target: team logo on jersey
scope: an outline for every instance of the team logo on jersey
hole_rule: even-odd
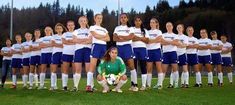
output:
[[[122,32],[129,33],[129,30],[118,30],[118,32]]]
[[[190,41],[188,42],[194,44],[196,42],[194,41]]]
[[[106,33],[106,31],[102,29],[95,29],[98,31],[103,31],[101,32]]]

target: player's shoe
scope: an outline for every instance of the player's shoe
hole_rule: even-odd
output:
[[[145,91],[146,89],[147,88],[143,86],[139,89],[142,91]]]
[[[12,85],[10,88],[12,89],[16,89],[17,88],[16,85]]]
[[[115,88],[111,90],[114,92],[122,93],[123,92],[121,89],[117,89]]]
[[[175,87],[171,84],[169,84],[167,88],[173,88]]]
[[[86,92],[93,92],[93,91],[92,87],[88,85],[87,87],[86,85]]]

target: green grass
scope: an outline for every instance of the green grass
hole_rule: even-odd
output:
[[[95,86],[100,90],[93,93],[86,93],[84,89],[85,89],[86,80],[82,79],[80,83],[80,92],[65,92],[60,90],[56,91],[42,90],[30,90],[22,89],[20,83],[16,90],[12,89],[9,89],[10,85],[6,85],[4,89],[0,89],[0,105],[235,105],[235,84],[229,84],[227,78],[224,78],[224,86],[219,88],[216,84],[214,87],[207,87],[206,82],[207,84],[207,78],[203,78],[203,83],[204,83],[202,88],[198,88],[192,87],[195,81],[194,77],[189,79],[191,84],[189,89],[184,89],[180,88],[176,89],[168,89],[166,88],[169,82],[168,77],[164,82],[164,87],[162,90],[158,90],[152,89],[145,91],[134,92],[128,91],[130,85],[129,81],[123,88],[124,93],[116,93],[112,92],[107,94],[101,94],[101,88],[96,82]],[[71,78],[69,82],[70,89],[73,83]],[[47,80],[46,87],[50,87],[49,80]],[[58,80],[58,86],[61,86],[61,80]],[[157,80],[153,78],[153,86]],[[214,77],[214,83],[217,83],[216,77]],[[141,83],[139,78],[139,84]]]

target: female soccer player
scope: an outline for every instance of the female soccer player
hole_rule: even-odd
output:
[[[170,77],[171,78],[173,79],[171,80],[169,85],[168,88],[178,88],[178,82],[179,76],[178,67],[177,62],[178,64],[177,55],[177,47],[180,43],[179,42],[178,37],[177,35],[173,33],[173,24],[171,22],[167,22],[166,25],[167,33],[164,33],[162,37],[163,37],[162,44],[161,42],[162,46],[163,56],[162,68],[164,73],[164,78],[165,76],[165,74],[168,69],[169,64],[170,65],[172,66],[172,70],[173,70]]]
[[[62,39],[63,32],[66,28],[60,23],[57,23],[55,26],[55,30],[57,34],[56,34],[52,36],[52,40],[51,42],[53,47],[51,63],[50,70],[51,68],[51,86],[50,90],[56,90],[57,88],[57,76],[56,72],[57,72],[58,65],[61,65],[62,63],[61,59],[62,57],[62,52],[63,48]]]
[[[6,45],[6,47],[3,47],[1,50],[1,55],[3,56],[2,63],[2,72],[1,76],[2,74],[1,80],[1,84],[0,88],[3,88],[6,80],[8,71],[10,68],[12,57],[11,48],[12,50],[11,45],[11,40],[10,39],[6,39],[6,43],[5,41]]]
[[[140,65],[142,76],[141,74],[142,82],[142,88],[141,86],[140,90],[146,90],[147,74],[146,66],[147,54],[146,44],[148,43],[149,37],[148,33],[144,28],[142,23],[142,19],[141,21],[140,17],[136,17],[134,20],[135,27],[131,27],[130,29],[130,33],[133,33],[135,35],[133,39],[132,45],[135,56],[135,68],[139,67],[138,66],[137,64],[139,63]],[[138,91],[138,89],[136,90],[132,89],[132,91]]]
[[[210,34],[212,38],[211,43],[212,41],[211,53],[211,57],[212,63],[214,67],[212,67],[217,69],[218,77],[218,86],[222,86],[223,84],[223,78],[222,67],[221,63],[222,64],[221,52],[222,50],[223,44],[220,40],[219,41],[217,37],[217,33],[216,31],[212,31]]]
[[[91,26],[89,30],[92,36],[92,45],[93,43],[91,52],[90,65],[89,70],[87,74],[87,84],[86,91],[88,92],[92,92],[93,90],[94,82],[93,77],[93,73],[96,69],[97,60],[102,58],[103,57],[106,50],[106,42],[110,41],[110,36],[109,38],[108,32],[105,28],[101,27],[101,25],[103,18],[102,14],[96,14],[94,18],[95,24],[96,25]]]
[[[118,52],[118,56],[122,58],[126,63],[127,61],[127,65],[130,70],[131,76],[131,87],[130,89],[135,91],[138,90],[137,85],[137,73],[134,65],[133,52],[131,44],[132,44],[132,40],[134,36],[134,34],[133,33],[129,33],[130,31],[130,26],[128,22],[128,18],[126,13],[122,13],[120,16],[120,21],[121,25],[116,27],[113,34],[113,40],[116,41],[117,48],[119,53]]]
[[[52,46],[51,42],[53,33],[53,31],[51,27],[47,26],[44,30],[45,34],[45,36],[40,39],[41,41],[39,45],[40,45],[41,49],[41,59],[40,57],[41,62],[39,63],[41,63],[40,78],[40,87],[37,89],[44,89],[47,87],[44,87],[44,83],[46,75],[47,65],[50,65],[51,64],[52,52]]]
[[[186,53],[186,48],[188,45],[188,38],[185,34],[184,36],[184,25],[182,24],[178,24],[177,27],[178,35],[178,39],[180,43],[180,44],[181,45],[177,46],[177,50],[178,62],[179,60],[178,65],[183,68],[181,69],[183,70],[181,76],[181,87],[184,88],[188,88],[189,86],[189,76],[188,67]]]
[[[39,47],[41,33],[39,29],[35,29],[37,30],[34,30],[34,41],[33,39],[32,43],[30,47],[31,52],[30,56],[31,54],[30,61],[30,66],[29,81],[29,89],[32,89],[33,87],[33,81],[35,81],[36,85],[35,84],[36,88],[38,84],[38,75],[37,73],[40,69],[40,60],[41,50],[40,45]]]
[[[29,69],[29,65],[30,53],[31,55],[30,50],[30,46],[32,43],[32,39],[31,41],[32,37],[32,34],[31,34],[27,32],[26,34],[25,32],[25,37],[26,41],[22,43],[22,47],[23,59],[23,74],[22,78],[23,82],[23,88],[27,88],[27,82]]]
[[[213,85],[213,76],[211,64],[211,51],[210,51],[212,44],[210,39],[208,39],[208,37],[207,30],[205,29],[201,29],[200,32],[201,39],[200,37],[199,42],[198,52],[199,64],[199,70],[201,70],[203,65],[205,65],[206,68],[208,72],[208,86],[212,87]]]
[[[74,54],[75,44],[73,41],[73,34],[75,26],[75,25],[74,21],[68,21],[67,24],[68,32],[65,32],[62,36],[63,49],[62,54],[62,81],[63,90],[67,91],[68,90],[67,86],[68,80],[68,76],[70,64],[72,65],[72,69],[74,70],[73,61]]]
[[[12,70],[12,84],[11,88],[14,89],[16,89],[17,81],[17,76],[16,78],[17,71],[21,71],[22,69],[22,56],[23,58],[22,53],[21,47],[22,49],[22,45],[21,41],[22,39],[21,35],[17,34],[15,37],[15,39],[17,43],[12,45],[12,49],[11,51],[13,55],[12,56],[12,60],[11,64]]]
[[[122,90],[120,89],[127,81],[127,76],[125,75],[126,71],[126,67],[123,61],[120,57],[116,56],[118,55],[118,51],[117,48],[113,47],[109,48],[111,49],[108,49],[103,58],[100,64],[99,63],[98,71],[99,75],[97,76],[97,80],[99,84],[103,87],[103,91],[101,92],[105,93],[109,92],[109,86],[107,84],[106,76],[112,74],[116,75],[117,77],[115,84],[117,84],[115,88],[111,90],[120,93],[122,93]]]
[[[230,83],[231,85],[233,81],[232,66],[233,68],[233,66],[231,54],[231,52],[233,48],[231,43],[227,42],[227,37],[224,35],[222,35],[221,38],[220,38],[223,44],[221,55],[222,56],[223,68],[228,71],[227,72],[228,79]]]
[[[198,67],[198,58],[197,53],[198,43],[198,39],[193,36],[194,32],[194,28],[192,26],[188,26],[190,27],[187,27],[186,32],[187,30],[188,39],[188,43],[189,41],[186,52],[187,54],[187,62],[189,67],[192,66],[195,72],[196,76],[196,85],[195,83],[194,87],[200,87],[202,83],[201,82],[201,75],[200,71]]]
[[[148,52],[147,69],[147,87],[151,87],[152,73],[153,68],[153,64],[156,65],[157,70],[158,74],[158,81],[156,85],[153,88],[161,89],[163,85],[162,83],[163,79],[163,74],[161,65],[162,65],[161,59],[162,61],[161,44],[162,36],[162,32],[163,31],[159,30],[159,22],[156,18],[152,18],[150,21],[150,25],[151,29],[148,31],[149,35],[149,41],[147,45]]]
[[[82,67],[82,63],[86,64],[85,65],[85,69],[87,73],[89,69],[90,60],[91,46],[92,40],[92,36],[90,34],[88,27],[88,21],[86,17],[85,16],[81,16],[78,20],[78,22],[80,26],[80,28],[74,31],[73,36],[74,34],[74,42],[76,43],[75,48],[74,64],[75,68],[75,72],[73,76],[74,84],[73,92],[78,90],[78,87],[81,76]]]

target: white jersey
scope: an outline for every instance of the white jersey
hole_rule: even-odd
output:
[[[13,47],[4,47],[0,50],[4,53],[8,53],[11,52],[12,48]],[[11,60],[12,58],[13,57],[3,56],[3,60]]]
[[[232,44],[228,42],[224,43],[223,44],[222,50],[226,50],[230,48],[232,48]],[[222,57],[231,57],[231,52],[225,54],[221,54]]]
[[[114,34],[117,34],[119,36],[126,36],[130,35],[129,31],[130,33],[130,29],[126,24],[125,26],[121,25],[119,26],[117,26],[114,31]],[[117,45],[121,45],[132,44],[132,40],[128,40],[130,41],[118,42],[116,42]]]
[[[12,50],[17,51],[21,51],[22,45],[23,44],[20,44],[16,43],[18,44],[13,44],[12,46]],[[14,54],[13,53],[12,58],[18,58],[22,59],[23,55],[22,57],[22,54]]]
[[[100,35],[106,36],[104,35],[108,34],[108,31],[104,28],[100,26],[94,25],[89,28],[90,33],[92,31]],[[106,42],[95,38],[96,37],[92,37],[92,43],[101,44],[106,45]]]
[[[91,35],[89,31],[90,30],[86,28],[84,29],[80,28],[76,30],[73,32],[73,35],[80,39],[88,39]],[[91,44],[76,44],[75,47],[76,50],[84,48],[91,48]]]
[[[207,38],[202,39],[202,38],[198,40],[199,44],[199,46],[203,46],[212,45],[211,40]],[[206,49],[208,50],[198,50],[198,55],[201,56],[211,55],[210,50],[211,49]]]
[[[178,33],[178,38],[180,42],[181,43],[186,44],[187,47],[188,43],[189,44],[188,38],[189,37],[183,34],[184,35],[179,35]],[[186,53],[186,47],[185,48],[177,48],[177,54],[178,56]]]
[[[34,47],[39,47],[39,43],[42,41],[39,39],[35,40],[34,42],[32,42],[31,46]],[[31,54],[29,55],[34,56],[40,56],[41,54],[41,50],[37,50],[39,51],[31,51]]]
[[[157,37],[161,37],[162,35],[162,34],[161,30],[157,29],[153,29],[155,30],[150,30],[148,31],[149,37],[149,39],[156,39]],[[152,44],[147,44],[147,49],[150,50],[157,49],[161,48],[161,44],[159,43],[150,43]]]
[[[176,34],[172,33],[165,33],[162,35],[164,40],[169,41],[178,40],[178,36]],[[162,45],[162,49],[163,53],[177,51],[177,46],[173,45]]]
[[[142,34],[144,33],[142,33],[140,28],[132,27],[130,29],[130,33],[132,33],[136,36],[140,37],[144,37],[149,38],[149,35],[147,31],[145,29],[145,35]],[[132,47],[135,48],[143,47],[146,48],[146,43],[145,43],[142,41],[133,41],[132,43]]]
[[[219,40],[211,40],[212,44],[212,47],[219,46],[223,45],[223,43]],[[217,51],[219,50],[211,50],[211,53],[215,54],[216,53],[221,53],[221,50]]]
[[[45,36],[41,38],[40,39],[41,43],[47,44],[51,44],[52,36]],[[41,53],[52,53],[52,47],[46,47],[48,48],[43,48],[41,49]]]
[[[194,37],[188,37],[188,43],[189,41],[188,45],[193,45],[198,44],[198,39]],[[187,48],[186,53],[189,54],[197,54],[197,48]]]
[[[32,41],[27,41],[22,43],[22,48],[27,49],[29,49],[32,44]],[[31,52],[23,52],[23,58],[30,58],[31,54],[30,56]]]
[[[52,36],[52,40],[55,41],[56,44],[62,44],[62,35],[61,35],[56,34]],[[57,52],[62,52],[63,50],[63,48],[59,47],[53,47],[53,54]]]
[[[63,54],[70,55],[74,55],[74,54],[75,50],[74,52],[75,48],[75,45],[69,45],[63,44]],[[73,38],[73,32],[65,32],[62,36],[63,39],[68,40],[72,40]]]

